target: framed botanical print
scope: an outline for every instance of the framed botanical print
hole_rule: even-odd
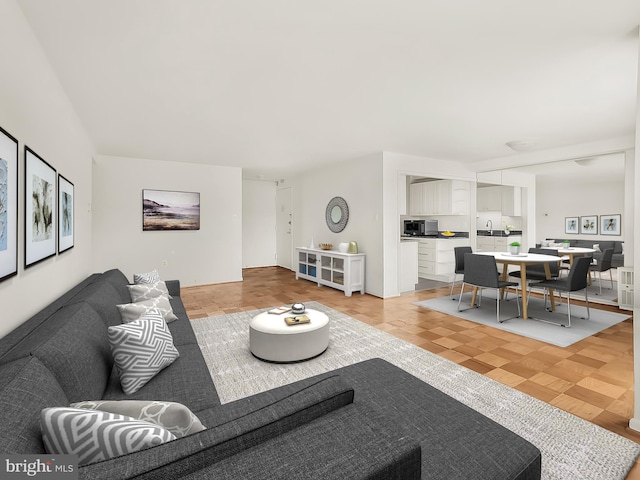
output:
[[[579,222],[579,218],[577,217],[565,217],[565,233],[568,234],[578,234],[579,232],[579,227],[578,229]]]
[[[6,131],[0,127],[0,282],[17,274],[18,212],[18,141]]]
[[[597,234],[598,226],[598,218],[596,214],[592,216],[584,216],[580,217],[580,234]]]
[[[27,146],[25,146],[25,188],[24,192],[25,204],[24,224],[25,234],[25,268],[30,267],[56,254],[56,232],[57,228],[56,191],[56,170]]]
[[[74,185],[59,173],[58,178],[58,253],[61,253],[74,247]]]
[[[601,235],[621,235],[621,214],[616,214],[612,215],[600,215],[600,231]]]

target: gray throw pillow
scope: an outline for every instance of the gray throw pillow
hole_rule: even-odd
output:
[[[158,310],[167,323],[178,319],[177,318],[173,311],[167,295],[161,295],[160,296],[133,303],[117,305],[123,323],[129,323],[145,315],[152,310]]]
[[[41,411],[41,430],[46,451],[51,454],[70,454],[77,455],[79,466],[127,454],[158,445],[176,438],[171,432],[157,425],[125,416],[99,411],[92,411],[62,407],[46,408]]]
[[[146,300],[160,296],[165,296],[170,299],[171,297],[164,281],[160,281],[155,283],[127,285],[131,299],[134,303]]]
[[[118,369],[122,388],[125,394],[132,394],[139,390],[159,372],[172,363],[179,357],[179,352],[174,346],[171,334],[165,321],[157,311],[152,311],[142,318],[126,324],[108,327],[108,337],[112,352],[115,365]]]
[[[164,428],[179,438],[206,429],[194,413],[184,405],[176,402],[137,400],[123,400],[117,401],[99,400],[73,403],[69,406],[73,408],[104,411],[110,413],[123,415],[155,424]]]

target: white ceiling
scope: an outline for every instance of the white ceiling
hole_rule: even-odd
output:
[[[337,162],[376,152],[388,151],[469,162],[474,162],[514,154],[504,142],[535,138],[534,148],[544,149],[635,134],[640,0],[539,0],[526,2],[510,0],[72,0],[17,0],[66,90],[99,154],[238,166],[245,168],[245,177],[279,178],[283,174],[325,162]]]

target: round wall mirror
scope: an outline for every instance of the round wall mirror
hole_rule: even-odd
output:
[[[331,231],[337,233],[342,231],[346,226],[349,216],[349,210],[346,201],[341,197],[334,197],[329,202],[326,209],[326,219],[327,225]]]

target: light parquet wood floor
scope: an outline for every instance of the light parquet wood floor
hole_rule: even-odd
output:
[[[628,422],[633,414],[633,375],[632,318],[565,349],[413,305],[417,301],[449,295],[448,287],[406,294],[387,300],[357,293],[350,297],[332,288],[321,287],[304,280],[295,280],[294,272],[278,267],[243,269],[244,281],[183,288],[181,295],[190,319],[309,301],[316,301],[473,370],[639,443],[640,434],[628,428]],[[627,479],[640,480],[640,464],[636,463]],[[621,312],[618,308],[591,304],[595,308]]]

